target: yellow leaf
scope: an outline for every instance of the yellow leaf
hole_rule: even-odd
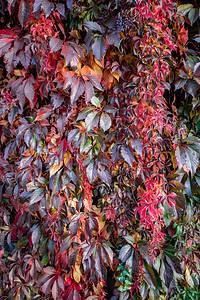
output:
[[[73,276],[74,280],[78,283],[80,282],[81,276],[80,266],[76,266],[76,267],[73,272]]]
[[[64,165],[66,166],[71,157],[71,154],[68,150],[65,154],[64,159]]]
[[[55,162],[53,165],[50,169],[50,177],[51,177],[62,167],[63,163],[61,161],[60,165],[57,165]]]
[[[19,77],[22,76],[22,71],[20,69],[16,69],[15,71],[14,69],[14,75],[19,76]]]

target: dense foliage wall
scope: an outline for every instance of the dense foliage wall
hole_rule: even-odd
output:
[[[113,299],[199,299],[200,244],[199,235],[200,172],[199,162],[200,158],[200,54],[199,50],[200,36],[199,23],[200,9],[196,3],[176,3],[171,0],[125,0],[95,1],[1,0],[0,5],[0,52],[1,60],[0,83],[1,87],[0,102],[0,267],[0,299],[55,299],[78,300]]]

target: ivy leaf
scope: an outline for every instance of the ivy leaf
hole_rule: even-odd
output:
[[[190,285],[190,287],[194,288],[194,283],[190,273],[189,267],[187,266],[186,265],[185,276],[186,280],[189,285]]]
[[[77,118],[77,121],[84,120],[89,113],[94,110],[94,107],[88,106],[84,108],[79,114]]]
[[[30,11],[30,9],[29,4],[27,0],[21,0],[20,2],[18,16],[21,26],[24,27],[25,24],[29,17]]]
[[[131,166],[132,166],[134,157],[133,156],[132,152],[129,147],[130,146],[122,145],[121,148],[121,154],[126,162]]]
[[[195,23],[199,16],[199,13],[198,8],[194,8],[190,9],[190,10],[188,14],[188,17],[190,21],[191,25],[193,25]]]
[[[88,81],[85,81],[85,100],[87,105],[91,99],[94,95],[94,89],[92,83]]]
[[[182,146],[177,146],[175,153],[175,155],[179,169],[181,169],[184,165],[186,162],[186,153],[185,148],[181,147]]]
[[[108,170],[99,170],[98,168],[98,175],[102,181],[108,185],[109,187],[111,184],[111,176]]]
[[[101,62],[104,55],[106,51],[106,47],[104,38],[102,37],[104,36],[98,36],[100,37],[96,38],[92,46],[92,52],[95,57],[96,57],[99,62]]]
[[[161,262],[160,273],[160,277],[164,283],[168,290],[170,286],[172,281],[173,281],[174,274],[172,269],[170,265],[167,263],[165,259],[164,258]]]
[[[111,120],[110,116],[106,113],[102,112],[100,119],[100,127],[105,131],[109,130],[111,126]]]
[[[26,82],[24,90],[24,93],[25,95],[31,103],[33,102],[35,95],[35,89],[33,84],[31,80],[29,78]]]
[[[131,255],[132,253],[132,249],[130,245],[126,245],[122,247],[119,254],[119,258],[122,262],[126,262]]]
[[[97,32],[97,31],[103,33],[102,30],[101,26],[96,22],[91,21],[87,21],[82,24],[87,28],[92,31]]]
[[[87,177],[90,183],[93,183],[97,177],[97,169],[96,165],[94,161],[91,161],[89,165],[87,166],[86,171]]]
[[[95,104],[95,106],[100,108],[101,104],[100,105],[100,100],[95,96],[93,96],[90,101],[94,106]]]
[[[186,166],[189,171],[190,171],[192,176],[194,175],[196,171],[199,164],[199,155],[196,153],[197,152],[189,148],[185,148],[186,150]]]
[[[63,45],[63,41],[58,38],[52,37],[49,44],[50,46],[50,51],[55,53],[56,52],[61,49],[61,48]]]
[[[191,4],[181,4],[183,5],[179,5],[177,9],[177,12],[182,15],[184,16],[185,15],[193,8],[193,5]]]
[[[90,112],[92,113],[88,114],[85,120],[86,127],[88,131],[89,131],[98,125],[99,119],[99,112],[97,111],[93,111],[95,112]]]
[[[143,148],[143,144],[142,140],[138,139],[132,139],[131,141],[131,145],[134,150],[142,157]]]
[[[84,93],[84,83],[82,79],[81,78],[77,78],[77,80],[72,84],[71,91],[71,95],[70,100],[71,98],[71,103],[72,107],[75,107],[75,103],[78,98]]]

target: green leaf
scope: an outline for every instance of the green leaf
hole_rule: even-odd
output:
[[[100,127],[105,131],[109,130],[109,129],[111,126],[111,120],[110,116],[106,113],[102,112],[100,119]]]
[[[93,110],[94,110],[94,107],[88,106],[84,108],[79,114],[77,118],[77,121],[82,120],[84,120],[89,113]]]
[[[181,14],[182,15],[186,15],[193,7],[193,5],[191,4],[183,4],[177,7],[177,12]]]
[[[188,16],[189,19],[192,26],[194,23],[195,23],[199,16],[198,8],[193,8],[191,9],[190,10]]]
[[[194,283],[190,273],[189,267],[187,266],[186,265],[185,276],[186,280],[189,285],[193,288],[194,287]]]
[[[91,103],[97,107],[99,107],[100,109],[101,103],[100,105],[100,100],[95,96],[93,96],[90,101],[91,101]]]

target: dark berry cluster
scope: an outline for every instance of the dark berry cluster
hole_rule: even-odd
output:
[[[131,20],[129,20],[121,18],[122,19],[117,19],[116,21],[116,25],[117,29],[119,29],[124,32],[125,30],[129,30],[131,27]]]

